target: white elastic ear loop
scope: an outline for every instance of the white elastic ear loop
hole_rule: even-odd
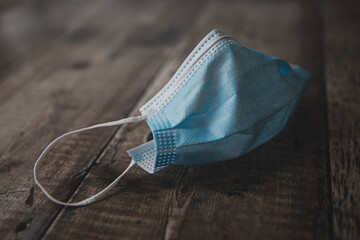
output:
[[[67,136],[72,134],[81,132],[92,129],[106,127],[119,125],[123,124],[128,123],[138,122],[146,119],[146,116],[139,116],[135,117],[131,117],[115,121],[99,124],[84,128],[72,131],[64,134],[58,137],[49,144],[41,154],[35,163],[33,169],[34,181],[48,198],[54,202],[61,205],[68,206],[83,206],[97,201],[104,195],[119,182],[119,181],[135,163],[133,159],[125,171],[110,184],[104,189],[98,193],[82,201],[74,203],[63,202],[56,199],[46,191],[44,187],[40,183],[37,178],[36,168],[40,161],[44,156],[58,141]]]

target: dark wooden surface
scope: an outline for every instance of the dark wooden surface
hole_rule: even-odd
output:
[[[337,1],[333,0],[311,1],[292,0],[288,1],[176,1],[116,0],[59,1],[46,0],[42,1],[2,1],[0,7],[0,239],[360,239],[360,8],[357,1]],[[312,74],[312,83],[287,126],[278,136],[245,156],[228,162],[197,166],[171,166],[151,176],[136,165],[123,179],[105,200],[85,207],[73,208],[59,206],[48,200],[34,184],[32,170],[34,162],[45,146],[57,136],[67,131],[97,123],[138,115],[138,108],[165,84],[201,38],[213,28],[221,29],[243,44],[301,65]],[[125,151],[149,140],[150,131],[145,122],[92,131],[68,138],[52,150],[40,167],[40,179],[51,193],[63,200],[80,200],[97,192],[117,177],[130,161]]]

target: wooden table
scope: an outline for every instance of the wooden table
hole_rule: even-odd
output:
[[[338,1],[334,0],[312,1],[178,1],[114,0],[60,1],[7,1],[0,5],[0,232],[1,239],[360,239],[360,26],[359,1]],[[68,131],[97,123],[138,115],[138,108],[166,83],[199,40],[213,28],[221,29],[243,44],[301,65],[312,74],[312,83],[287,126],[278,136],[245,156],[227,162],[197,166],[172,166],[152,175],[136,166],[130,171],[105,200],[86,207],[77,208],[63,207],[50,202],[34,184],[32,170],[35,160],[47,144],[57,136]],[[68,138],[53,149],[40,167],[40,178],[47,189],[59,199],[77,201],[94,194],[112,181],[123,171],[130,161],[126,151],[147,141],[152,136],[145,122],[91,131]]]

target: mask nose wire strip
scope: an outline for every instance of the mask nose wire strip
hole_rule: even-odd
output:
[[[49,144],[44,150],[36,161],[34,165],[33,170],[34,181],[48,198],[54,202],[61,205],[68,206],[83,206],[97,201],[104,195],[119,182],[119,181],[128,171],[135,163],[133,159],[125,171],[110,184],[106,188],[94,195],[86,199],[79,202],[71,203],[65,202],[58,200],[45,190],[46,189],[42,186],[37,178],[37,172],[36,170],[38,165],[42,159],[48,152],[58,141],[67,136],[73,134],[93,129],[98,128],[113,126],[129,123],[138,122],[146,119],[146,116],[139,116],[135,117],[131,117],[115,121],[98,124],[88,127],[68,132],[58,137]]]

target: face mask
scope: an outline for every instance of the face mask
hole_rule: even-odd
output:
[[[163,89],[144,105],[140,108],[141,116],[97,125],[73,131],[60,136],[47,146],[34,165],[34,178],[36,183],[51,200],[59,204],[70,206],[82,206],[96,201],[114,186],[120,179],[135,163],[149,173],[153,173],[170,165],[195,164],[200,164],[230,160],[243,155],[267,141],[279,133],[289,119],[297,104],[302,94],[309,84],[309,74],[303,69],[295,65],[290,65],[280,59],[243,46],[220,31],[213,29],[198,45],[191,53]],[[95,128],[111,126],[138,121],[146,120],[154,136],[153,140],[128,151],[132,160],[129,166],[117,179],[101,192],[83,201],[76,203],[68,203],[57,200],[50,195],[37,180],[36,167],[42,158],[57,141],[68,135]]]

